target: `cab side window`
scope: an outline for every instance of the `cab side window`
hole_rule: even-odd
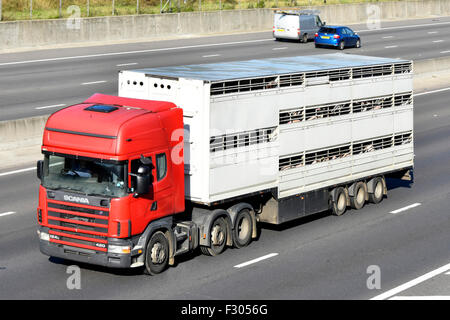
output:
[[[167,174],[167,160],[166,155],[165,153],[161,153],[156,155],[156,167],[157,181],[159,181],[163,179]]]

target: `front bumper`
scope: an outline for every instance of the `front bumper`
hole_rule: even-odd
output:
[[[63,245],[44,240],[39,237],[39,244],[41,253],[52,257],[56,257],[78,262],[102,266],[112,268],[129,268],[134,267],[133,263],[136,261],[136,257],[133,257],[133,251],[130,253],[124,254],[105,252],[101,252],[90,250],[86,250],[81,248]],[[40,227],[38,232],[48,233],[48,228]],[[124,242],[129,243],[125,239]],[[117,241],[118,239],[113,239]]]

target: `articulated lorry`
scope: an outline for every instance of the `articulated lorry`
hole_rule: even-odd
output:
[[[387,195],[386,178],[412,180],[414,152],[413,147],[412,61],[336,53],[331,54],[167,67],[119,72],[119,96],[96,94],[82,103],[65,108],[52,114],[45,125],[42,149],[44,159],[37,162],[37,175],[41,181],[37,214],[41,253],[75,261],[117,268],[140,267],[149,274],[158,274],[175,262],[175,257],[198,248],[206,255],[216,256],[230,246],[244,248],[257,236],[258,223],[280,224],[312,214],[329,210],[336,215],[342,215],[348,208],[361,209],[366,202],[379,203]]]

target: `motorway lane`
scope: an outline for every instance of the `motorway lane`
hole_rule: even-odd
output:
[[[344,216],[336,217],[324,213],[281,227],[266,226],[261,229],[259,240],[244,249],[229,249],[217,257],[208,257],[195,253],[183,256],[178,265],[155,277],[145,276],[136,271],[117,271],[81,264],[82,290],[68,290],[66,268],[71,262],[47,257],[39,253],[36,232],[35,211],[38,183],[34,171],[0,177],[0,213],[15,210],[16,214],[0,217],[0,299],[210,299],[368,299],[449,262],[450,214],[448,207],[450,184],[448,177],[450,170],[450,115],[446,103],[450,98],[450,91],[419,96],[415,97],[415,184],[410,188],[391,183],[388,198],[378,205],[367,205],[360,211],[350,210]],[[373,264],[381,268],[381,290],[370,290],[366,288],[367,268]],[[273,257],[239,269],[233,266],[272,253],[279,253]],[[419,202],[418,207],[396,214],[389,212]],[[441,285],[435,293],[450,295]],[[427,288],[429,294],[434,288]]]
[[[44,50],[0,55],[0,120],[6,120],[48,114],[63,106],[76,103],[97,92],[108,94],[117,94],[117,74],[118,70],[172,65],[206,63],[226,61],[325,53],[335,53],[335,49],[316,49],[312,42],[305,44],[283,41],[273,41],[270,32],[219,36],[145,43],[136,43],[91,47]],[[450,55],[450,17],[444,17],[437,19],[425,19],[385,23],[380,30],[368,30],[365,25],[354,26],[354,30],[360,30],[363,46],[359,49],[346,49],[347,53],[410,59],[422,59]],[[102,83],[83,84],[98,81]],[[50,61],[34,61],[47,59]]]

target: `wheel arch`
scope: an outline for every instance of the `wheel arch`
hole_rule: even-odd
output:
[[[224,217],[227,221],[227,245],[232,246],[232,237],[231,233],[232,229],[232,221],[229,212],[223,209],[208,210],[206,209],[194,208],[192,214],[192,220],[196,223],[199,228],[199,245],[206,246],[210,246],[211,240],[211,236],[209,231],[211,228],[212,224],[216,219],[220,217]]]
[[[232,224],[231,223],[233,231],[234,229],[236,218],[239,212],[245,209],[249,210],[252,221],[252,238],[256,238],[257,236],[256,221],[256,217],[254,209],[250,204],[242,202],[243,203],[240,203],[236,204],[229,208],[227,210],[230,216]]]
[[[154,233],[160,231],[164,234],[168,241],[169,245],[169,265],[174,265],[175,245],[175,236],[172,229],[173,223],[173,217],[169,216],[150,222],[140,237],[137,245],[143,247],[143,256],[147,255],[146,254],[146,249],[147,245]]]

